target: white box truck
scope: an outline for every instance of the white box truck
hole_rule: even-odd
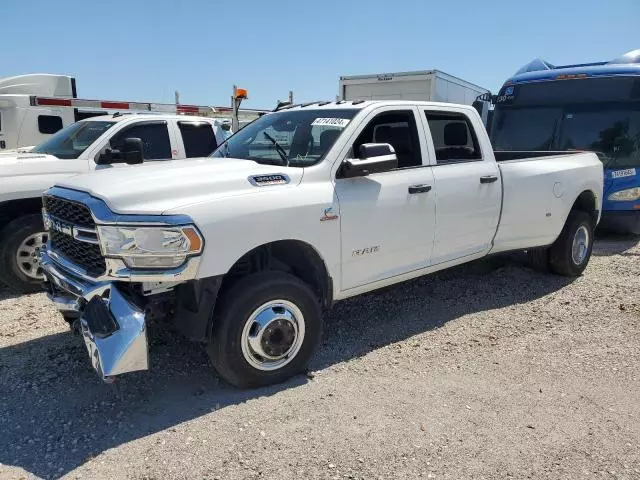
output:
[[[472,105],[478,96],[487,93],[487,89],[481,87],[461,79],[437,70],[346,76],[340,76],[339,98],[343,100],[397,100],[430,101]]]

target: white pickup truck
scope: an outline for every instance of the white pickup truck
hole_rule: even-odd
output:
[[[105,149],[123,149],[126,138],[139,138],[142,143],[142,156],[146,160],[180,159],[210,155],[226,138],[225,125],[221,120],[194,116],[159,114],[115,114],[95,117],[71,124],[26,153],[0,154],[0,281],[16,291],[26,293],[40,289],[43,278],[38,261],[38,252],[46,242],[47,236],[43,229],[41,196],[45,190],[63,178],[97,169],[113,167],[117,163],[125,164],[125,159],[107,153]]]
[[[594,228],[600,216],[603,168],[595,153],[578,153],[520,158],[517,152],[497,160],[477,112],[472,107],[437,103],[386,101],[343,101],[297,106],[265,115],[231,137],[208,158],[96,172],[61,181],[44,194],[45,222],[50,230],[49,247],[41,256],[50,296],[69,322],[77,317],[94,368],[105,381],[125,372],[148,369],[146,322],[164,317],[190,338],[204,343],[218,373],[233,385],[245,388],[279,382],[302,370],[315,351],[322,333],[322,312],[335,302],[501,251],[528,249],[538,266],[562,275],[579,276],[590,259]]]

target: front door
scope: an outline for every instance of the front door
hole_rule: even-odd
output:
[[[385,107],[372,112],[360,132],[356,133],[351,152],[358,152],[359,146],[365,143],[388,143],[392,145],[398,158],[398,168],[357,178],[336,178],[335,189],[340,211],[342,266],[342,291],[429,266],[434,235],[435,221],[435,200],[431,167],[427,165],[425,137],[418,135],[417,109]]]
[[[144,162],[171,160],[177,154],[177,150],[176,146],[172,144],[169,133],[169,126],[166,120],[152,120],[136,123],[133,125],[124,127],[111,138],[108,144],[111,148],[117,149],[121,149],[126,138],[140,138],[143,145],[143,156]],[[129,166],[125,163],[115,163],[106,165],[97,165],[96,169],[119,167],[124,167]]]

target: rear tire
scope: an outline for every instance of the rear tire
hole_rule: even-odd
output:
[[[581,275],[588,264],[592,251],[594,237],[593,234],[593,222],[592,218],[588,213],[578,210],[571,211],[560,235],[549,250],[549,264],[551,271],[559,275],[575,277]]]
[[[549,272],[549,248],[545,247],[541,247],[539,248],[534,248],[527,250],[527,258],[529,266],[534,270],[540,272],[545,273]]]
[[[293,275],[281,272],[267,271],[250,275],[240,280],[223,295],[219,302],[213,324],[212,339],[207,346],[207,351],[216,370],[228,383],[240,388],[249,388],[279,383],[304,370],[320,342],[323,323],[319,300],[309,286]]]
[[[41,215],[35,214],[30,214],[18,218],[8,223],[0,233],[0,280],[12,290],[18,293],[34,293],[42,290],[43,277],[40,272],[38,253],[42,248],[43,241],[47,239]]]

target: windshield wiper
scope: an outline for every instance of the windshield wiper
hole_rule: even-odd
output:
[[[285,166],[289,166],[289,161],[287,157],[287,153],[284,149],[271,135],[266,132],[263,132],[263,134],[266,138],[272,142],[275,147],[277,152],[283,161]]]

